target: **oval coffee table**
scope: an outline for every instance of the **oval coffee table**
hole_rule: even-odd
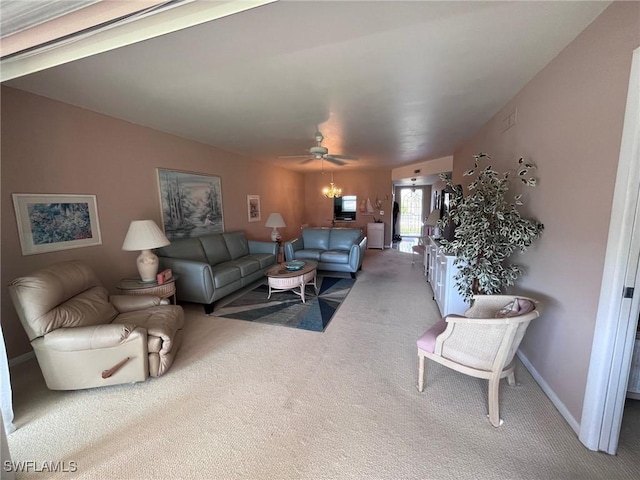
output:
[[[297,295],[301,297],[302,302],[305,303],[305,288],[308,284],[313,285],[317,295],[316,274],[317,276],[317,262],[310,260],[304,260],[304,265],[301,269],[293,271],[286,269],[285,264],[280,264],[273,267],[264,273],[268,278],[268,284],[269,288],[268,299],[270,299],[272,293],[277,292],[281,292],[291,290]],[[299,292],[294,289],[300,288]]]

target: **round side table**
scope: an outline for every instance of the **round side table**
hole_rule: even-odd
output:
[[[127,278],[120,280],[116,286],[124,295],[147,295],[156,296],[162,298],[168,298],[173,297],[173,304],[176,305],[176,286],[175,282],[178,276],[175,276],[163,284],[160,285],[156,282],[144,282],[139,279],[135,279]]]

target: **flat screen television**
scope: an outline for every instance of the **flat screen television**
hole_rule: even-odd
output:
[[[334,198],[334,220],[339,221],[356,221],[357,201],[357,197],[354,195],[346,195],[338,198]]]

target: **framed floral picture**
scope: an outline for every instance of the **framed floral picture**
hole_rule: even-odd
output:
[[[98,216],[96,195],[57,194],[12,194],[20,242],[23,255],[29,255],[98,245],[102,245]]]
[[[260,197],[257,195],[247,195],[248,220],[250,222],[255,222],[261,220]]]
[[[167,238],[171,241],[181,238],[196,237],[210,233],[219,233],[224,231],[221,183],[221,177],[212,175],[161,169],[157,169],[158,177],[159,192],[162,214],[163,229]]]

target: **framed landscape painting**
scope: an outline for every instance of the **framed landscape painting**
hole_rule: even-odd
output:
[[[12,194],[21,247],[23,255],[28,255],[98,245],[102,244],[98,218],[96,195],[56,194]]]
[[[171,241],[181,238],[196,237],[210,233],[219,233],[224,231],[221,185],[221,177],[210,175],[162,169],[157,169],[163,228],[166,236]]]

